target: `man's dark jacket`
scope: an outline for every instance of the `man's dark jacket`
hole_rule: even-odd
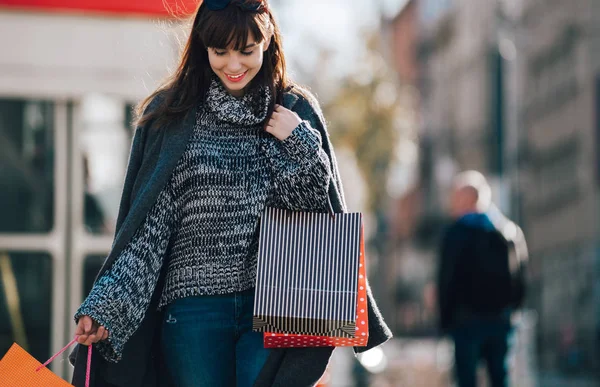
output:
[[[508,318],[510,310],[521,307],[525,294],[525,273],[528,256],[526,244],[522,230],[505,216],[493,205],[489,213],[471,213],[462,217],[449,226],[442,240],[437,282],[438,291],[439,327],[441,332],[446,333],[467,320],[476,317],[495,317]],[[508,261],[513,260],[515,267],[511,274],[513,287],[510,296],[512,303],[507,308],[491,309],[484,312],[476,310],[471,304],[475,300],[477,305],[489,303],[489,294],[477,293],[470,287],[472,275],[478,275],[471,272],[472,260],[486,259],[486,252],[475,249],[478,241],[488,237],[489,233],[499,234],[507,244],[509,255]]]
[[[99,273],[98,278],[111,266],[131,239],[153,205],[157,197],[169,179],[187,145],[195,123],[195,111],[190,111],[180,123],[168,128],[152,129],[147,125],[137,128],[133,141],[117,221],[116,233],[112,248]],[[161,286],[156,287],[153,300],[140,327],[129,340],[124,349],[122,360],[117,363],[107,363],[94,348],[92,359],[91,387],[159,387],[171,385],[161,359],[160,340],[161,314],[156,307]],[[333,347],[273,349],[256,382],[255,387],[279,386],[284,387],[303,387],[315,385],[326,369]],[[309,98],[295,92],[289,92],[284,95],[283,105],[298,114],[301,119],[309,121],[312,127],[321,133],[323,150],[329,155],[334,176],[328,192],[334,212],[344,212],[345,206],[335,159],[322,114],[316,104],[312,103]],[[367,285],[368,297],[369,338],[367,347],[355,347],[355,352],[362,352],[379,345],[391,338],[391,332],[385,324]],[[85,387],[87,347],[78,344],[69,358],[74,366],[73,383],[75,387]],[[154,108],[159,102],[153,100],[148,109]]]

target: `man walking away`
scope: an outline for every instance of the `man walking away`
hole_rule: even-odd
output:
[[[525,266],[527,259],[527,248],[521,228],[505,217],[491,202],[491,188],[482,174],[475,171],[466,171],[455,177],[450,206],[453,223],[447,230],[442,241],[438,277],[438,298],[441,330],[453,338],[455,345],[455,370],[459,387],[476,387],[476,368],[480,359],[485,360],[492,387],[508,387],[507,366],[508,342],[512,330],[511,314],[522,305],[525,294]]]

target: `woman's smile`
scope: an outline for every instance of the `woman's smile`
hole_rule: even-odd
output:
[[[229,81],[232,82],[236,83],[242,81],[245,77],[247,73],[247,71],[244,72],[239,74],[234,75],[225,73],[226,76]]]

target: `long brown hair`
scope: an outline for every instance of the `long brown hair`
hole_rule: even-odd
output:
[[[285,60],[282,45],[280,31],[266,0],[231,0],[227,7],[218,11],[210,10],[203,1],[196,11],[189,37],[180,58],[179,64],[175,72],[167,78],[161,86],[138,105],[136,111],[137,115],[136,126],[140,126],[152,121],[152,127],[162,127],[171,122],[181,120],[188,111],[204,100],[214,74],[210,66],[207,48],[213,48],[242,50],[247,44],[248,36],[252,35],[257,43],[271,38],[269,47],[265,53],[261,69],[248,87],[260,84],[268,86],[272,94],[269,117],[273,110],[275,103],[281,103],[283,92],[292,85],[287,77]],[[159,94],[161,98],[159,104],[153,109],[146,111],[147,107]]]

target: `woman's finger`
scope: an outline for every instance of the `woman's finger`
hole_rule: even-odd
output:
[[[84,333],[89,334],[92,330],[93,326],[93,322],[91,318],[87,316],[84,316],[82,317],[83,321]]]
[[[105,331],[105,330],[104,326],[100,326],[97,331],[96,334],[96,335],[101,341]]]
[[[95,335],[89,335],[87,339],[85,340],[84,345],[88,346],[91,345],[95,342]]]
[[[88,335],[84,334],[78,335],[77,342],[84,345],[88,338]]]
[[[106,329],[103,335],[101,340],[105,340],[108,339],[109,333]]]

